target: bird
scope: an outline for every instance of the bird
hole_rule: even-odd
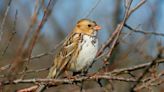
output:
[[[57,78],[66,71],[77,72],[84,72],[89,68],[96,56],[98,49],[98,38],[97,34],[100,29],[101,31],[101,26],[98,25],[95,21],[88,19],[85,18],[78,21],[73,29],[63,42],[62,44],[54,56],[54,60],[53,64],[50,69],[47,78],[52,78],[56,79]],[[40,85],[36,91],[37,92],[42,92],[40,91],[46,88],[46,85]]]

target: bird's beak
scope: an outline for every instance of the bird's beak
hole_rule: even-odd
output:
[[[101,29],[101,26],[97,25],[93,28],[93,29],[97,31]]]

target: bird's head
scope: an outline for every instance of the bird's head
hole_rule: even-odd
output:
[[[95,36],[98,30],[102,29],[101,28],[100,26],[95,23],[97,22],[87,19],[82,19],[78,21],[74,30],[76,33],[83,33],[91,36]]]

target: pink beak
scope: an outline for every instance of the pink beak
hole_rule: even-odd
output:
[[[101,29],[101,26],[98,26],[98,25],[94,27],[94,31],[95,30],[97,31]]]

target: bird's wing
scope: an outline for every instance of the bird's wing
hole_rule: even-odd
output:
[[[54,61],[54,63],[50,70],[48,77],[51,78],[55,78],[59,76],[64,70],[67,66],[68,65],[70,65],[70,63],[74,62],[79,52],[79,43],[81,38],[81,34],[73,33],[68,37],[67,38],[63,44],[59,51],[56,55]]]

